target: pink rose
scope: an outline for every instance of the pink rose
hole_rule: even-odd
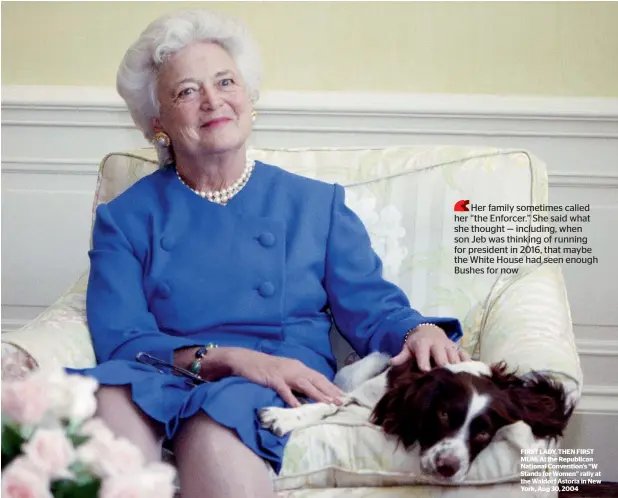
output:
[[[68,468],[73,461],[75,456],[75,452],[71,442],[67,438],[63,430],[59,429],[47,429],[41,428],[36,431],[31,439],[22,446],[23,453],[28,456],[32,464],[41,471],[53,478],[69,477],[72,475]]]
[[[148,491],[148,498],[170,498],[174,496],[176,491],[175,479],[176,477],[176,470],[172,465],[161,462],[152,462],[139,473],[138,477]]]
[[[163,463],[157,462],[151,464],[132,474],[126,474],[110,476],[103,481],[100,491],[99,498],[173,498],[176,490],[174,484],[175,470],[171,465]]]
[[[73,421],[79,423],[92,417],[95,412],[97,407],[95,393],[98,387],[98,383],[95,378],[74,374],[67,374],[61,370],[50,372],[47,379],[51,408],[52,412],[59,418]]]
[[[27,457],[23,456],[15,459],[3,470],[2,475],[1,493],[4,498],[53,498],[49,488],[49,480],[46,475],[37,470]]]
[[[15,422],[22,424],[33,425],[39,423],[49,408],[49,399],[46,387],[37,377],[32,376],[22,380],[2,382],[2,413]]]
[[[92,437],[90,438],[101,440],[111,440],[115,438],[115,436],[102,419],[96,417],[87,421],[81,426],[79,431],[81,435]]]
[[[114,475],[103,480],[99,493],[99,498],[149,498],[143,493],[139,483],[133,476],[127,475]]]
[[[115,439],[106,439],[92,438],[77,448],[76,452],[76,456],[79,461],[83,462],[90,471],[97,476],[102,478],[124,474],[130,474],[139,471],[143,466],[145,461],[140,449],[128,440],[123,438]]]

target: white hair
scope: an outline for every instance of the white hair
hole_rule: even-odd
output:
[[[193,9],[165,15],[151,23],[127,51],[122,61],[117,74],[117,91],[125,101],[135,123],[149,142],[154,138],[152,119],[159,117],[159,103],[156,90],[158,70],[167,58],[193,42],[204,41],[215,42],[224,48],[230,55],[238,67],[251,100],[257,101],[261,76],[261,62],[258,47],[243,23],[235,18],[203,9]],[[161,156],[162,150],[158,147],[160,162],[166,162]]]

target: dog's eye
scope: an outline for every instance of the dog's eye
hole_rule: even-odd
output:
[[[448,414],[445,410],[442,409],[437,411],[437,413],[439,421],[444,424],[447,424],[449,419]]]
[[[489,440],[490,439],[490,435],[489,432],[485,431],[481,431],[474,436],[474,439],[478,441],[479,442],[485,442]]]

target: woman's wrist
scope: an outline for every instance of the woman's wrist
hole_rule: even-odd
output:
[[[174,351],[173,362],[175,366],[185,369],[189,370],[191,363],[195,357],[195,354],[199,348],[199,346],[195,346],[193,347],[186,347],[177,349]]]
[[[218,347],[216,343],[208,343],[208,344],[197,349],[194,356],[195,356],[189,367],[190,372],[196,375],[201,376],[202,370],[202,361],[207,354],[212,350]]]
[[[238,348],[220,347],[216,347],[208,350],[202,357],[200,361],[200,369],[198,375],[206,380],[215,380],[232,375],[232,370],[231,366],[233,363],[230,357],[231,350]],[[174,355],[174,365],[192,372],[192,367],[196,359],[196,355],[202,346],[195,346],[193,347],[188,347],[175,350]]]
[[[235,348],[225,347],[217,347],[208,350],[207,354],[202,358],[201,365],[200,376],[207,381],[213,381],[233,375],[234,371],[233,367],[234,363],[233,358]]]
[[[413,334],[420,328],[425,326],[432,327],[436,328],[442,331],[443,331],[443,329],[437,325],[432,323],[426,322],[418,325],[411,329],[409,329],[404,337],[404,342],[403,340],[404,345],[407,344],[408,340],[412,334]]]

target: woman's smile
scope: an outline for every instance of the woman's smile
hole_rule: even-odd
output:
[[[203,128],[211,128],[218,127],[232,121],[231,118],[225,117],[221,117],[219,118],[215,118],[209,121],[208,121],[201,126]]]

